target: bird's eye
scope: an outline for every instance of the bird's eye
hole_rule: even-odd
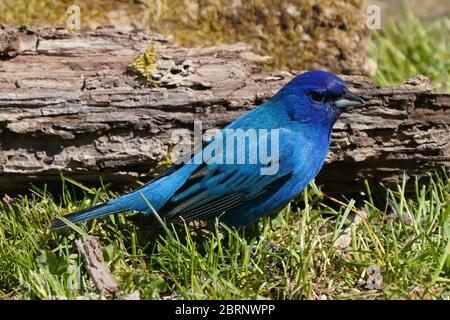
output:
[[[310,95],[311,100],[316,103],[324,103],[326,99],[326,96],[323,94],[319,92],[315,91],[313,91]]]

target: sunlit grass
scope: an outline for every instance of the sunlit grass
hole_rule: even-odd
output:
[[[445,18],[439,19],[426,25],[416,17],[406,8],[404,17],[401,21],[393,22],[395,21],[386,22],[381,29],[373,34],[373,39],[368,48],[368,56],[374,59],[377,63],[378,67],[374,79],[380,85],[399,84],[413,76],[420,74],[427,76],[433,81],[434,85],[438,91],[450,91],[450,18]]]
[[[349,200],[338,206],[332,201],[315,188],[310,188],[302,194],[294,204],[272,220],[266,219],[258,224],[256,232],[235,231],[218,225],[207,234],[193,227],[175,228],[167,225],[167,231],[158,236],[147,232],[123,215],[103,219],[79,226],[83,232],[100,237],[106,258],[122,289],[120,298],[137,290],[142,299],[170,298],[175,299],[248,299],[259,298],[276,299],[361,298],[365,299],[398,298],[424,298],[441,299],[450,293],[450,194],[449,179],[446,175],[416,181],[414,193],[406,196],[404,184],[385,191],[390,206],[378,207],[369,195],[362,201]],[[49,232],[49,222],[55,216],[88,206],[115,195],[106,188],[92,189],[84,187],[85,196],[78,200],[64,187],[62,202],[56,201],[46,192],[34,190],[32,195],[0,202],[0,298],[12,299],[23,298],[53,299],[58,298],[83,299],[99,297],[90,283],[74,243],[82,235],[70,228],[55,232]],[[373,285],[369,270],[379,270],[381,285]],[[347,245],[342,248],[332,245],[344,236],[350,237]],[[358,223],[350,223],[361,213],[367,219],[357,219]]]

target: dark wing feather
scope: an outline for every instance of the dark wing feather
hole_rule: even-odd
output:
[[[220,171],[216,166],[211,172],[206,164],[203,164],[193,172],[191,176],[186,182],[174,195],[159,212],[164,216],[170,220],[177,220],[181,218],[186,221],[193,220],[201,220],[208,219],[244,205],[253,200],[281,187],[292,176],[292,172],[270,179],[266,176],[257,177],[252,186],[258,186],[249,190],[243,190],[239,187],[242,182],[255,177],[247,176],[241,172],[230,170],[227,172]],[[219,184],[224,184],[233,180],[237,182],[226,188],[227,192],[217,194],[202,185],[203,181],[220,175],[222,179]],[[185,197],[182,193],[187,194]]]

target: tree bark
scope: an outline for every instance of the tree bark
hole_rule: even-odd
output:
[[[102,296],[109,298],[113,297],[119,293],[120,291],[119,285],[111,272],[107,262],[105,261],[101,247],[98,238],[91,236],[87,236],[74,241],[82,259],[85,267],[93,283]]]
[[[204,129],[223,127],[240,115],[268,99],[294,76],[295,72],[269,72],[262,69],[257,62],[268,58],[256,55],[243,43],[210,48],[179,48],[161,35],[140,31],[124,33],[108,28],[74,35],[62,29],[38,29],[2,25],[0,31],[0,192],[13,193],[27,189],[30,183],[54,183],[60,179],[60,173],[84,183],[98,183],[100,178],[118,184],[135,184],[137,180],[145,181],[160,160],[167,155],[173,129],[193,129],[194,120],[202,121]],[[318,178],[328,192],[351,192],[360,190],[364,179],[387,182],[399,181],[405,171],[407,176],[423,175],[434,168],[450,166],[450,94],[432,94],[429,81],[422,77],[413,78],[401,86],[379,88],[362,76],[343,77],[353,90],[360,93],[368,103],[367,107],[353,110],[342,115],[334,129],[332,147],[326,163]],[[157,69],[153,71],[153,78],[158,87],[151,87],[143,77],[129,70],[128,65],[149,46],[149,42],[154,44],[158,56]]]

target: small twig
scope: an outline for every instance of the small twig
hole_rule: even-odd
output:
[[[81,256],[86,269],[95,286],[101,293],[104,297],[109,298],[114,296],[120,291],[119,286],[116,280],[112,274],[106,262],[105,262],[98,238],[91,236],[87,236],[75,241],[76,245]]]

